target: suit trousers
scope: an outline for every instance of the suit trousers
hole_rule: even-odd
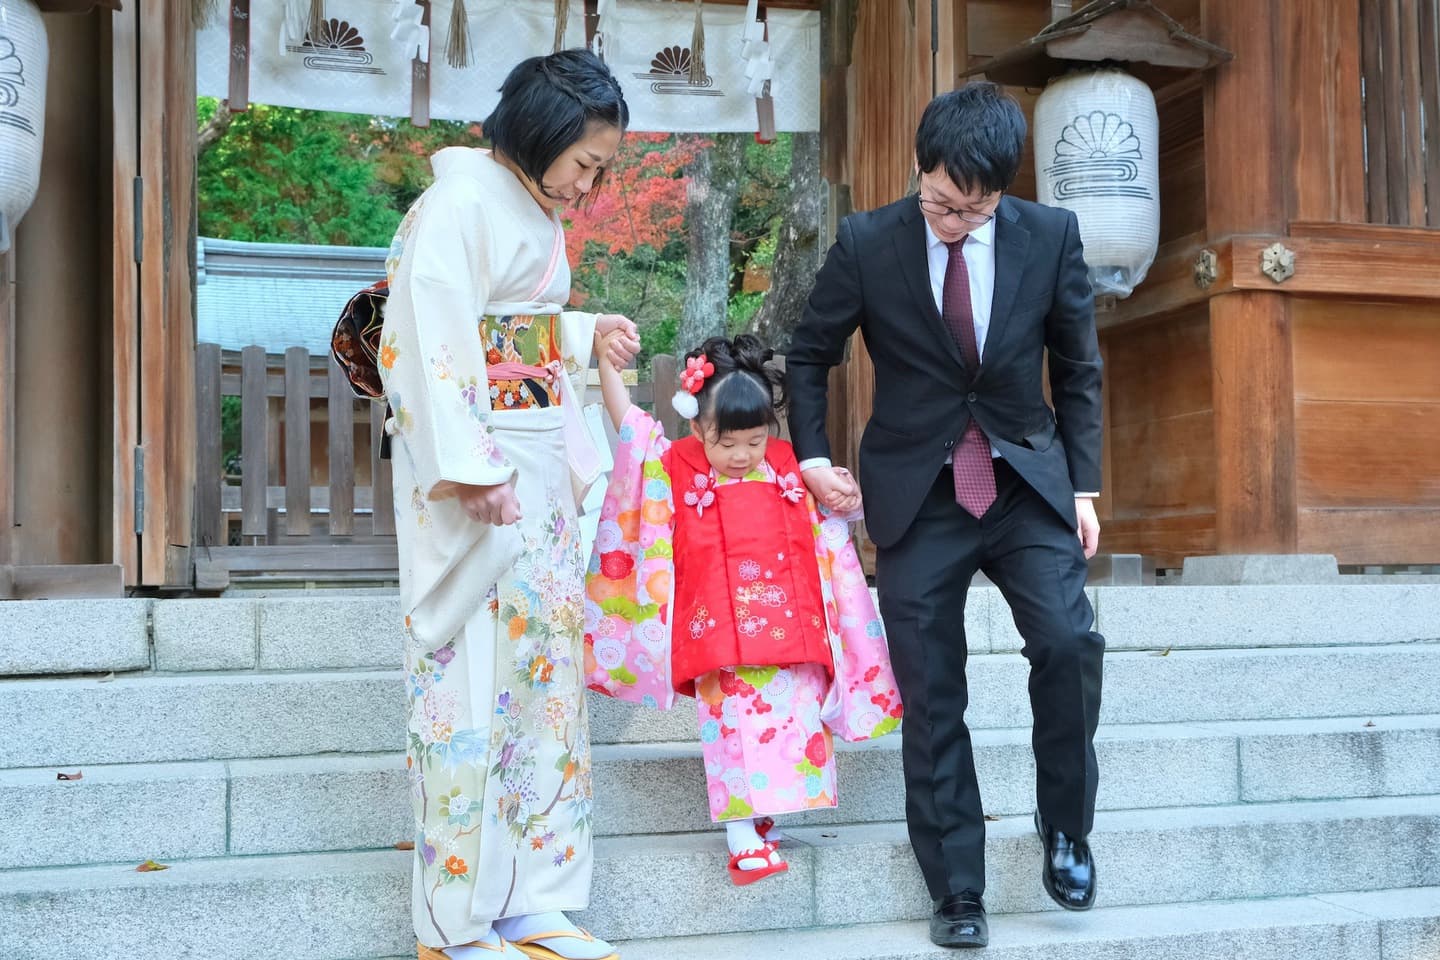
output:
[[[1038,810],[1047,823],[1079,839],[1087,836],[1093,823],[1098,771],[1093,742],[1100,710],[1104,638],[1093,630],[1094,612],[1085,592],[1087,565],[1075,530],[1002,459],[995,460],[997,500],[978,521],[956,503],[950,466],[939,473],[913,525],[896,544],[877,553],[877,586],[895,674],[905,706],[902,741],[907,820],[912,846],[932,898],[968,891],[985,892],[985,822],[965,713],[968,703],[965,606],[969,583],[982,570],[1009,603],[1028,663]]]

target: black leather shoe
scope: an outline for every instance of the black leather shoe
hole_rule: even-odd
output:
[[[1089,910],[1094,904],[1096,888],[1095,868],[1088,842],[1084,839],[1078,839],[1045,824],[1037,810],[1035,824],[1043,846],[1042,883],[1047,894],[1064,909],[1075,911]]]
[[[950,895],[936,902],[935,910],[930,921],[929,935],[932,942],[939,946],[953,948],[982,948],[988,944],[988,920],[981,896],[969,890]]]

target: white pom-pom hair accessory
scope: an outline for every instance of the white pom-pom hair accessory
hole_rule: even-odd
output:
[[[693,395],[682,388],[676,391],[671,401],[673,407],[679,415],[689,420],[697,419],[699,413],[699,406],[698,399]]]

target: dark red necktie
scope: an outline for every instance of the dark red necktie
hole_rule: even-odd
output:
[[[996,499],[996,482],[989,441],[972,414],[968,424],[953,453],[952,461],[956,502],[976,518],[982,517]],[[968,238],[949,244],[949,259],[945,275],[942,297],[942,318],[959,346],[969,374],[973,377],[979,365],[979,353],[974,325],[968,270],[963,254],[963,247]]]

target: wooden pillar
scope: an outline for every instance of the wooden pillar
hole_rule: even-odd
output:
[[[0,255],[0,599],[10,596],[13,582],[10,567],[13,561],[14,494],[15,478],[14,446],[15,430],[14,410],[15,404],[15,372],[14,326],[16,321],[14,306],[14,248]]]
[[[1276,289],[1224,293],[1210,299],[1212,389],[1216,454],[1216,546],[1219,553],[1294,553],[1297,546],[1297,525],[1292,345],[1288,298]],[[1237,234],[1284,234],[1287,220],[1286,113],[1293,108],[1282,80],[1281,34],[1297,29],[1298,4],[1257,4],[1250,0],[1203,0],[1203,35],[1235,53],[1235,59],[1207,75],[1205,94],[1207,232],[1212,246]]]
[[[114,256],[114,357],[115,477],[112,504],[116,562],[125,564],[127,584],[148,586],[189,584],[195,469],[194,339],[193,304],[195,141],[195,68],[194,31],[189,0],[138,0],[116,16],[113,42],[115,239]]]
[[[139,106],[138,80],[139,20],[137,6],[132,3],[112,15],[110,23],[112,169],[111,324],[111,408],[113,443],[110,508],[111,560],[123,568],[126,586],[141,584],[138,532],[136,528],[136,453],[140,440],[139,413],[139,366],[138,215],[136,207],[139,149],[139,133],[135,119]]]

